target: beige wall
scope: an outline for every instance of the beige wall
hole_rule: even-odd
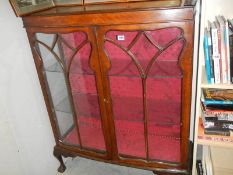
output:
[[[58,164],[57,160],[53,157],[52,153],[54,144],[54,140],[49,122],[48,117],[39,83],[34,64],[28,43],[26,33],[23,26],[21,18],[16,18],[9,4],[8,0],[1,0],[0,3],[0,80],[0,175],[55,175]]]

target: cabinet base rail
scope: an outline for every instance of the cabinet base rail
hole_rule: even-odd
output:
[[[111,160],[110,159],[106,160],[107,159],[101,160],[101,158],[100,157],[92,158],[87,155],[76,153],[78,152],[71,151],[62,147],[58,145],[57,144],[54,148],[54,152],[53,153],[54,155],[60,163],[60,165],[58,169],[58,172],[62,173],[65,172],[66,168],[66,167],[63,161],[62,157],[66,157],[65,158],[69,157],[73,158],[79,156],[79,157],[88,158],[94,160],[102,161],[102,162],[119,165],[142,169],[145,169],[151,171],[156,175],[187,175],[191,174],[186,170],[180,169],[176,169],[168,168],[170,169],[160,168],[152,168],[148,167],[146,168],[142,166],[133,166],[123,162]]]

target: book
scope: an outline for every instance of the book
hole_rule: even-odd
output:
[[[232,117],[228,118],[230,117],[226,115],[227,116],[225,116],[221,114],[222,115],[211,116],[207,116],[209,117],[203,116],[204,117],[205,117],[206,122],[215,122],[217,125],[222,123],[226,123],[233,124]]]
[[[219,129],[204,129],[204,133],[207,135],[213,135],[228,136],[232,136],[233,134],[231,134],[231,131],[226,129],[227,130]]]
[[[216,21],[214,21],[215,27],[216,25],[217,33],[218,46],[219,60],[219,64],[220,78],[220,83],[222,83],[222,61],[221,46],[221,31],[219,23]]]
[[[207,37],[208,35],[208,48],[210,60],[210,65],[211,77],[211,81],[214,85],[215,82],[214,73],[214,63],[212,51],[212,41],[211,34],[210,29],[211,31],[210,27],[211,29],[211,23],[212,22],[208,21],[208,29],[207,27],[208,32]]]
[[[207,117],[206,116],[202,114],[202,116],[203,124],[204,128],[214,128],[218,129],[222,128],[226,129],[233,130],[233,121],[231,120],[230,120],[223,118],[220,117],[219,119],[219,116],[215,116]]]
[[[228,136],[214,135],[209,135],[204,133],[204,128],[202,124],[202,120],[200,119],[199,118],[198,134],[198,138],[199,142],[205,142],[205,143],[209,141],[209,142],[213,143],[213,142],[217,144],[223,144],[221,143],[229,144],[233,146],[233,138],[232,136]]]
[[[226,110],[233,111],[233,104],[214,104],[210,102],[211,103],[204,103],[204,105],[210,109],[216,110],[220,110],[218,109],[222,110]]]
[[[204,37],[204,47],[205,61],[206,75],[208,84],[212,84],[214,80],[212,79],[211,74],[211,61],[210,56],[209,52],[210,53],[209,49],[211,48],[211,39],[209,39],[210,37],[210,33],[209,33],[207,28],[205,28]]]
[[[211,88],[209,89],[203,89],[202,91],[203,95],[203,99],[204,105],[208,106],[209,104],[218,105],[229,105],[233,107],[233,89],[219,89]]]
[[[217,131],[227,132],[231,130],[232,132],[233,128],[233,124],[231,123],[224,123],[223,121],[223,123],[215,121],[205,121],[207,120],[203,121],[203,126],[205,130],[206,131],[210,131],[215,132],[213,131],[219,132]]]
[[[203,171],[203,175],[207,175],[206,172],[207,174],[206,170],[206,167],[205,156],[203,148],[202,151],[202,165]]]
[[[202,114],[206,121],[206,122],[210,122],[223,123],[228,123],[233,124],[233,116],[228,114],[222,114],[208,115],[204,114],[204,111]]]
[[[206,88],[202,90],[205,100],[221,100],[226,101],[230,100],[229,101],[233,100],[233,89],[222,89],[210,88]]]
[[[202,161],[201,160],[197,160],[196,163],[197,175],[203,175],[203,170]]]
[[[224,110],[216,109],[210,109],[203,104],[202,102],[201,104],[202,116],[204,117],[206,121],[215,121],[221,123],[233,123],[233,111]]]
[[[230,54],[230,82],[233,83],[233,35],[231,35],[229,36],[229,40]]]
[[[204,129],[207,131],[222,131],[226,132],[229,131],[233,131],[233,124],[231,123],[224,123],[223,121],[223,123],[216,121],[207,121],[202,125],[204,125]]]
[[[220,73],[221,75],[221,82],[225,84],[228,83],[228,69],[227,56],[226,49],[225,32],[225,23],[222,17],[220,16],[216,16],[217,25],[218,31],[219,49],[220,57],[220,63],[221,69],[220,67],[221,73]]]
[[[220,82],[220,58],[218,42],[219,42],[218,39],[218,31],[217,26],[215,22],[211,22],[213,23],[210,23],[210,27],[212,43],[212,57],[214,65],[214,76],[215,82],[216,84],[220,84],[221,80]]]
[[[230,65],[230,52],[229,37],[229,25],[228,20],[226,20],[224,16],[221,16],[225,24],[225,29],[224,38],[225,44],[226,54],[227,70],[227,83],[230,84],[231,82],[231,78],[230,74],[231,70]]]
[[[204,146],[203,149],[203,157],[206,169],[206,175],[211,175],[215,174],[213,172],[213,168],[211,155],[210,148],[208,146]]]
[[[228,20],[229,33],[232,32],[233,32],[233,20],[231,19]]]
[[[208,107],[212,107],[211,106],[214,108],[218,108],[219,106],[219,109],[226,109],[226,110],[231,107],[233,108],[233,101],[231,100],[232,101],[217,100],[203,100],[204,104]],[[222,104],[222,108],[221,106]]]
[[[233,83],[233,20],[228,20],[228,25],[230,30],[229,31],[229,43],[230,57],[230,65],[229,63],[230,69],[230,82]]]

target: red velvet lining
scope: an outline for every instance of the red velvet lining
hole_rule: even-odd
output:
[[[168,160],[174,162],[178,162],[179,160],[180,151],[179,126],[164,126],[151,123],[150,124],[148,129],[149,133],[149,156],[151,160],[155,159],[164,160]],[[118,128],[118,132],[116,132],[118,140],[118,148],[121,154],[129,155],[138,157],[145,158],[145,151],[144,132],[143,123],[139,122],[134,122],[123,120],[116,120],[116,127]],[[81,116],[83,117],[79,117],[79,124],[82,141],[84,147],[96,149],[101,150],[105,150],[105,147],[102,135],[102,131],[100,127],[99,128],[100,121],[95,118],[85,117]],[[69,133],[65,139],[65,142],[74,144],[79,145],[76,129]]]

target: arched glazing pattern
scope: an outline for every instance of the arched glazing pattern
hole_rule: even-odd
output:
[[[74,33],[56,34],[46,34],[38,33],[36,36],[37,52],[43,62],[43,69],[50,97],[50,103],[53,108],[54,114],[54,119],[55,119],[60,137],[60,141],[66,144],[79,146],[82,149],[94,150],[104,152],[105,150],[105,143],[103,135],[99,105],[99,99],[97,91],[94,72],[91,68],[89,63],[92,51],[92,47],[90,42],[87,37],[86,33],[82,32],[72,32]]]
[[[174,27],[160,29],[147,31],[108,31],[105,36],[105,52],[111,63],[111,67],[108,73],[109,77],[113,112],[115,124],[115,129],[119,154],[124,157],[135,157],[142,158],[149,161],[180,162],[181,113],[182,83],[182,72],[179,64],[181,55],[185,42],[182,29]]]

